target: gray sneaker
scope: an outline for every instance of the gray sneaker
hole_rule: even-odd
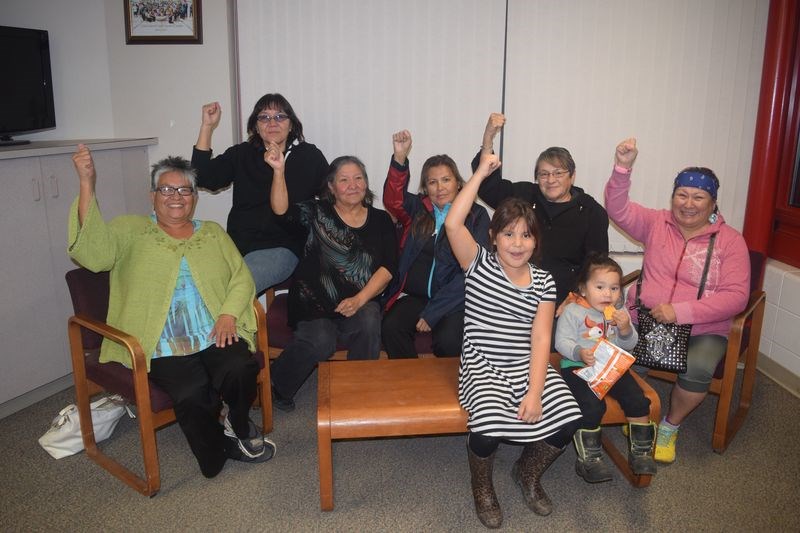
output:
[[[272,458],[277,448],[273,442],[262,435],[259,429],[252,420],[249,420],[249,426],[248,437],[240,440],[234,431],[227,416],[224,421],[224,434],[236,444],[231,447],[229,455],[231,459],[247,462],[263,462]]]

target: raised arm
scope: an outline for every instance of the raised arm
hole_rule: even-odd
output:
[[[273,176],[270,193],[270,201],[273,212],[277,215],[282,215],[287,212],[289,205],[289,200],[285,177],[285,162],[284,155],[278,145],[274,142],[267,145],[264,155],[264,160],[273,170]]]
[[[221,115],[221,108],[218,102],[214,102],[203,105],[202,110],[202,120],[197,142],[195,146],[199,150],[207,151],[211,150],[211,141],[213,133],[220,121]]]
[[[635,138],[629,138],[620,142],[615,149],[615,164],[611,175],[606,184],[604,193],[605,207],[609,218],[633,239],[642,242],[648,233],[649,223],[657,214],[657,210],[646,208],[630,200],[629,194],[633,164],[638,154]]]
[[[481,155],[488,154],[493,152],[493,143],[495,138],[502,129],[506,120],[504,115],[500,113],[491,113],[488,119],[483,136],[481,146]]]
[[[409,178],[408,159],[412,144],[411,134],[407,129],[393,134],[393,156],[383,188],[383,203],[387,212],[401,224],[405,232],[411,223],[411,215],[404,205],[406,198]]]
[[[393,134],[392,138],[393,142],[393,157],[396,162],[401,165],[405,165],[412,146],[412,138],[410,132],[407,130],[403,130]]]
[[[629,172],[633,165],[638,154],[638,150],[636,146],[636,139],[632,137],[624,140],[617,145],[615,152],[615,165],[623,169],[627,169]]]
[[[79,144],[76,152],[72,157],[73,163],[78,174],[79,182],[78,219],[82,226],[92,199],[95,196],[96,172],[91,154],[89,148],[83,144]]]
[[[503,178],[501,168],[499,167],[484,179],[478,192],[481,199],[494,210],[505,199],[512,196],[521,198],[527,201],[531,199],[537,186],[529,181],[513,182]],[[494,140],[504,126],[506,120],[504,115],[497,113],[492,113],[489,117],[482,138],[481,149],[471,162],[473,173],[478,169],[481,156],[492,153]]]
[[[480,185],[484,178],[501,166],[500,158],[494,154],[488,153],[482,155],[478,166],[473,175],[456,197],[451,206],[445,222],[445,228],[453,253],[462,269],[466,269],[472,262],[477,252],[476,242],[465,225],[465,220],[476,198]]]

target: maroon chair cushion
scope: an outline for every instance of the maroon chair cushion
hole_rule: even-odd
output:
[[[87,351],[85,360],[87,377],[111,393],[119,394],[131,402],[135,397],[132,375],[131,370],[119,363],[115,362],[99,363],[99,350]],[[151,408],[152,412],[159,412],[173,407],[172,401],[166,393],[149,381]]]
[[[415,337],[415,348],[418,354],[433,353],[432,346],[432,336],[431,332],[419,333],[419,331]]]
[[[93,350],[86,353],[86,372],[88,378],[110,392],[121,395],[130,400],[135,397],[131,372],[127,367],[115,362],[99,363],[99,350]],[[152,412],[159,412],[174,407],[171,399],[165,392],[149,381],[151,408]],[[264,368],[264,353],[258,350],[254,355],[260,369]]]
[[[75,314],[83,314],[97,321],[105,322],[107,317],[109,293],[109,272],[94,273],[84,268],[80,268],[69,271],[65,274]],[[102,336],[85,328],[81,328],[84,348],[88,350],[100,349],[102,341]]]
[[[269,341],[269,345],[273,347],[283,348],[288,345],[293,335],[292,329],[288,326],[288,307],[287,302],[288,300],[287,293],[276,294],[274,300],[268,307],[266,312],[267,320],[267,328]]]

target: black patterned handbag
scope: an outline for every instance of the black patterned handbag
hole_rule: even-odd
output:
[[[642,305],[640,299],[642,280],[644,273],[644,267],[637,283],[636,306],[638,310],[638,342],[631,352],[636,358],[636,364],[645,366],[654,369],[680,373],[685,373],[687,369],[688,344],[693,324],[660,323],[653,318],[649,309]],[[703,294],[708,272],[713,248],[717,233],[713,233],[710,238],[704,267],[697,295],[697,300],[701,298]]]

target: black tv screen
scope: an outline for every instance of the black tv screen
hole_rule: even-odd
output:
[[[26,133],[55,127],[55,115],[50,60],[48,31],[41,30],[0,26],[0,105],[0,139],[8,141],[11,133]]]

